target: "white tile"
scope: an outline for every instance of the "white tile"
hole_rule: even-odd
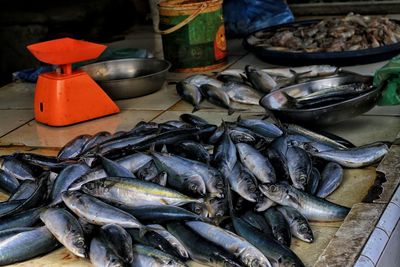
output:
[[[398,223],[393,233],[392,234],[390,239],[376,266],[381,267],[397,267],[399,266],[400,258],[400,223]]]
[[[4,135],[22,125],[28,122],[34,118],[33,110],[0,110],[0,136]]]
[[[389,203],[383,213],[379,221],[378,222],[377,227],[385,231],[388,236],[390,237],[395,227],[399,220],[400,216],[400,207],[392,203]]]
[[[395,192],[391,200],[391,202],[395,204],[399,207],[400,207],[400,185]]]
[[[28,146],[41,147],[61,147],[74,137],[83,134],[94,134],[101,131],[108,131],[112,133],[121,130],[128,130],[134,127],[140,120],[148,121],[157,116],[162,111],[139,111],[125,110],[118,114],[96,119],[90,121],[77,124],[71,126],[59,127],[53,127],[44,125],[35,121],[30,122],[27,124],[10,133],[0,139],[0,143],[5,144],[20,144]]]
[[[35,83],[14,82],[6,85],[0,88],[0,109],[33,109],[33,103],[35,87]]]
[[[365,115],[372,115],[391,116],[400,116],[400,105],[395,105],[393,106],[376,106],[372,109],[364,114]]]
[[[361,254],[367,257],[375,264],[377,263],[381,255],[384,250],[389,238],[388,237],[384,231],[378,228],[376,228],[372,233],[367,242]]]
[[[176,91],[175,85],[166,83],[163,84],[163,88],[156,92],[152,94],[140,97],[130,99],[120,100],[116,101],[117,105],[122,109],[133,110],[165,110],[169,108],[179,101],[180,99]]]
[[[333,125],[327,126],[319,127],[319,129],[334,133],[352,142],[356,145],[361,145],[370,143],[378,141],[391,141],[395,140],[397,134],[400,130],[400,117],[378,116],[359,116]]]
[[[375,266],[371,261],[370,259],[362,255],[358,258],[358,259],[354,266],[355,267],[373,267]]]
[[[388,61],[381,61],[383,62],[378,62],[369,64],[359,65],[342,67],[343,70],[347,70],[353,72],[363,75],[374,75],[375,71],[384,66]]]

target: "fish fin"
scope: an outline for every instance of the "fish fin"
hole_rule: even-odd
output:
[[[160,152],[164,154],[164,153],[167,154],[168,154],[167,146],[164,144],[162,147]]]
[[[228,115],[231,115],[235,112],[239,112],[247,110],[245,109],[238,109],[230,107],[228,109]]]
[[[285,97],[287,101],[288,102],[292,104],[296,104],[297,100],[296,102],[296,98],[291,96],[287,93],[283,91],[282,92],[282,93]]]
[[[248,78],[246,78],[248,77],[242,74],[239,74],[243,81],[247,83],[248,82],[249,82]]]
[[[198,106],[194,106],[192,112],[193,113],[201,109],[200,108],[199,106]]]

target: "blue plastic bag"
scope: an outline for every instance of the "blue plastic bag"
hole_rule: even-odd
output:
[[[225,0],[223,3],[223,10],[226,33],[228,37],[243,37],[255,31],[271,26],[287,23],[294,21],[294,16],[286,3],[281,0]]]

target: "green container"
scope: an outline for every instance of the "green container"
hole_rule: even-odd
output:
[[[159,2],[160,24],[160,32],[162,35],[164,58],[172,63],[172,70],[178,72],[193,72],[206,71],[222,67],[227,63],[225,31],[222,10],[222,0],[198,1],[200,0],[168,0]]]

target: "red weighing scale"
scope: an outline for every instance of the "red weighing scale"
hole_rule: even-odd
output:
[[[35,119],[42,123],[53,126],[64,126],[108,115],[120,112],[118,107],[88,74],[81,70],[72,70],[72,63],[88,60],[96,58],[105,50],[106,46],[89,42],[77,40],[70,38],[63,38],[39,43],[27,46],[28,50],[39,60],[46,63],[60,66],[59,70],[52,72],[40,74],[35,88],[34,107]]]

